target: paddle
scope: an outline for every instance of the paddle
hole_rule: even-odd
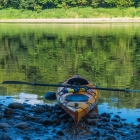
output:
[[[64,84],[49,84],[35,83],[31,83],[19,81],[3,81],[2,84],[24,84],[38,86],[46,86],[61,87],[74,88],[75,87],[82,88],[86,87],[90,89],[105,90],[112,91],[116,91],[131,92],[140,92],[140,90],[134,90],[125,88],[127,89],[112,88],[95,87],[81,86],[74,85]]]

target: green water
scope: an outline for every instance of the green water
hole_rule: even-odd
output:
[[[0,82],[7,80],[17,80],[29,82],[36,82],[56,84],[62,82],[66,79],[78,73],[91,81],[101,87],[121,88],[140,89],[140,24],[136,23],[119,23],[97,24],[30,24],[20,24],[0,23],[0,30]],[[140,116],[140,93],[128,93],[108,91],[100,91],[99,112],[109,111],[110,112],[119,112],[132,111],[129,113],[125,113],[124,116],[130,114],[135,114],[134,117]],[[2,96],[1,103],[4,96],[10,96],[13,100],[17,100],[20,102],[24,101],[34,103],[49,102],[42,98],[47,91],[54,90],[56,88],[48,87],[37,87],[22,85],[4,85],[0,84],[0,93]]]

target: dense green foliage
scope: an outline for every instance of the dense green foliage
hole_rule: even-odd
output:
[[[42,18],[40,19],[47,18],[118,18],[123,17],[129,18],[127,17],[135,18],[140,17],[140,8],[131,8],[133,7],[121,9],[119,8],[106,8],[108,9],[102,8],[96,8],[94,9],[90,7],[83,8],[79,8],[75,7],[75,8],[64,9],[62,8],[50,9],[42,10],[39,12],[30,10],[26,10],[10,9],[12,8],[0,10],[0,19],[33,19]]]
[[[37,10],[45,9],[56,8],[62,8],[66,9],[72,7],[91,7],[95,8],[99,7],[106,8],[112,8],[117,7],[124,8],[133,6],[134,7],[139,7],[140,5],[140,1],[138,0],[0,0],[0,7],[1,9],[11,7],[16,9],[20,9]]]

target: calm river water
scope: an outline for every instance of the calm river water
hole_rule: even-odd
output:
[[[83,24],[24,24],[18,23],[20,24],[1,23],[0,26],[0,81],[1,83],[6,80],[17,80],[29,82],[36,82],[57,84],[74,75],[77,73],[88,79],[100,87],[121,88],[140,89],[140,23],[129,23]],[[119,115],[123,118],[127,118],[127,122],[132,122],[137,123],[137,118],[140,117],[140,93],[130,93],[107,91],[100,91],[100,97],[98,107],[99,114],[105,112]],[[50,91],[54,91],[57,89],[50,87],[36,87],[24,85],[6,85],[0,84],[0,103],[7,104],[14,101],[30,103],[31,104],[54,103],[55,101],[51,102],[44,99],[43,97],[46,92]]]

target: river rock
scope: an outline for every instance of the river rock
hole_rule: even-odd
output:
[[[63,113],[63,111],[61,110],[55,110],[53,111],[59,115]]]
[[[106,136],[108,137],[103,140],[116,140],[118,139],[114,136]]]
[[[99,120],[100,119],[91,119],[87,118],[86,121],[87,124],[90,125],[97,125]]]
[[[114,115],[114,118],[118,118],[120,119],[122,118],[118,115]]]
[[[0,119],[4,118],[3,117],[3,114],[1,112],[0,114]]]
[[[51,113],[49,112],[45,112],[45,115],[48,117],[52,116],[51,115]]]
[[[0,140],[13,140],[8,136],[10,135],[8,135],[4,133],[3,132],[0,136]]]
[[[26,120],[37,121],[41,118],[40,117],[36,117],[31,115],[25,115],[24,117]]]
[[[1,122],[0,125],[0,129],[8,128],[10,126],[8,125],[10,124]]]
[[[61,123],[59,119],[58,118],[54,118],[52,121],[52,123],[56,125],[60,125]]]
[[[117,128],[121,127],[121,124],[117,122],[112,121],[112,122],[109,123],[111,124],[115,127]]]
[[[120,122],[120,118],[112,118],[111,121],[116,122]]]
[[[64,134],[64,132],[60,130],[59,130],[55,133],[61,136],[65,135]]]
[[[55,113],[56,114],[52,114],[50,117],[51,120],[53,120],[53,119],[58,117],[59,116]]]
[[[40,123],[44,125],[51,125],[52,124],[52,120],[48,118],[46,119],[40,119],[39,122]]]
[[[56,100],[56,93],[54,92],[47,92],[44,97],[45,99],[50,100]]]
[[[107,117],[103,117],[101,118],[103,122],[109,122],[110,120],[111,119]]]
[[[24,109],[24,105],[20,103],[16,102],[12,103],[11,102],[8,106],[8,108],[17,109],[25,110]]]
[[[59,119],[62,119],[67,117],[67,114],[66,113],[64,114],[59,115]]]
[[[24,129],[29,127],[29,124],[26,122],[22,122],[18,123],[14,126],[20,129]]]
[[[140,122],[140,118],[137,118],[137,121]]]
[[[44,113],[45,111],[43,107],[42,106],[38,106],[34,108],[34,112],[37,113]]]
[[[12,115],[14,112],[15,111],[11,108],[6,108],[4,112],[4,115]]]
[[[103,117],[111,118],[111,115],[108,113],[105,112],[100,115]]]
[[[54,108],[58,110],[62,110],[61,106],[57,104],[56,105],[55,103]]]
[[[23,136],[23,140],[30,140],[32,139],[28,136]]]
[[[101,115],[97,113],[90,113],[90,115],[89,113],[87,117],[91,119],[101,119]]]

